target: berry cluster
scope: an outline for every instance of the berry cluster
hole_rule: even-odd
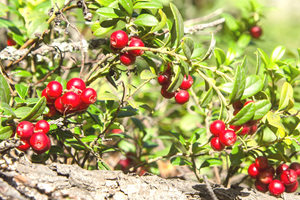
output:
[[[240,129],[239,135],[253,135],[257,130],[257,122],[260,120],[251,120],[246,123],[242,125],[238,126],[231,125],[228,127],[232,129],[236,132],[238,132]],[[247,101],[243,106],[242,102],[238,101],[234,103],[233,102],[233,106],[234,110],[233,115],[235,115],[245,106],[250,103],[254,103],[254,101]]]
[[[212,148],[217,151],[222,151],[225,147],[226,146],[231,146],[236,142],[237,138],[235,131],[227,129],[224,122],[220,120],[217,120],[210,124],[210,132],[215,136],[211,139],[210,143]]]
[[[277,167],[276,172],[273,167],[268,164],[267,158],[263,156],[256,157],[255,163],[251,164],[248,169],[248,173],[251,178],[256,179],[255,184],[256,189],[262,192],[266,192],[269,191],[271,195],[278,196],[284,192],[292,193],[296,191],[298,187],[298,182],[297,180],[300,175],[300,164],[295,162],[289,166],[285,164],[281,164]],[[277,175],[277,179],[273,179],[275,175]]]
[[[111,47],[112,51],[117,52],[121,49],[122,49],[128,45],[128,47],[143,47],[145,46],[143,42],[139,37],[135,36],[134,36],[129,39],[127,33],[121,30],[120,30],[113,32],[110,37],[110,49]],[[137,50],[131,50],[127,52],[121,53],[120,54],[120,59],[121,63],[127,66],[130,65],[134,64],[137,56],[141,56],[144,52],[144,51],[136,49]]]
[[[168,63],[168,69],[158,77],[158,83],[162,86],[161,91],[161,95],[165,98],[170,99],[174,97],[175,97],[175,101],[179,104],[183,104],[189,101],[189,94],[187,90],[190,89],[193,84],[193,79],[189,74],[188,79],[185,74],[184,77],[184,78],[179,88],[174,92],[168,92],[167,90],[169,87],[171,83],[172,73],[170,65]]]
[[[23,121],[18,124],[16,132],[18,137],[20,137],[21,140],[23,144],[17,147],[19,150],[24,151],[28,150],[31,146],[34,151],[34,152],[38,154],[42,154],[49,150],[51,146],[51,142],[49,137],[46,135],[49,131],[50,130],[50,126],[48,122],[44,120],[39,120],[34,126],[31,122],[27,121]]]
[[[48,108],[49,106],[49,112],[45,115],[48,117],[52,117],[58,112],[63,115],[83,111],[87,109],[91,104],[95,103],[97,98],[97,94],[95,90],[91,88],[86,88],[85,82],[79,78],[73,78],[67,82],[66,91],[63,91],[62,84],[57,81],[53,81],[49,82],[46,88],[42,92],[42,96],[46,97]]]

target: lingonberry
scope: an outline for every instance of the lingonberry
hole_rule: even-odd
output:
[[[44,89],[41,94],[42,98],[44,96],[46,99],[48,105],[54,104],[55,100],[56,99],[53,99],[49,98],[47,94],[47,90],[45,89]]]
[[[221,120],[216,120],[210,124],[210,132],[215,136],[219,136],[220,133],[225,130],[226,127],[224,122]]]
[[[185,90],[181,90],[176,93],[175,94],[175,101],[179,104],[183,104],[189,101],[189,93]]]
[[[26,139],[21,139],[21,142],[24,143],[16,148],[20,150],[22,151],[25,151],[29,149],[30,148],[30,144],[29,140],[31,139],[27,138],[24,138]]]
[[[265,170],[268,170],[272,172],[273,174],[274,176],[276,172],[275,171],[274,167],[269,165],[268,166]]]
[[[66,109],[68,111],[75,110],[79,107],[81,100],[80,101],[80,96],[73,92],[66,92],[62,97],[62,103]]]
[[[244,106],[248,105],[250,103],[256,103],[253,101],[248,101],[244,103]]]
[[[43,116],[49,117],[49,118],[54,116],[57,112],[56,107],[55,109],[55,105],[48,105],[49,111],[48,113]]]
[[[134,38],[136,39],[131,40],[133,39],[130,40],[129,47],[143,47],[145,46],[143,42],[141,41],[143,40],[138,39]],[[142,50],[135,49],[137,50],[130,50],[129,53],[130,54],[134,56],[140,56],[145,52]]]
[[[27,121],[23,121],[19,123],[16,130],[18,136],[22,139],[29,138],[33,135],[34,131],[34,125],[30,122]]]
[[[122,64],[127,65],[125,66],[131,65],[135,63],[136,58],[137,57],[133,56],[127,52],[123,52],[125,53],[121,53],[120,56],[120,60]]]
[[[77,111],[83,111],[87,110],[90,105],[91,104],[86,104],[82,102],[81,102],[78,108],[77,107]]]
[[[234,109],[237,110],[239,110],[243,108],[243,105],[241,101],[237,101],[232,104]]]
[[[121,170],[123,171],[126,170],[129,166],[130,165],[130,161],[127,157],[127,159],[122,159],[117,163],[121,166]]]
[[[113,32],[110,37],[110,42],[111,46],[115,48],[120,49],[124,48],[128,43],[128,37],[127,33],[122,30],[118,30],[118,31]]]
[[[213,137],[210,142],[212,148],[216,151],[221,151],[226,147],[220,142],[219,137]]]
[[[238,130],[242,129],[240,133],[238,134],[241,135],[245,135],[249,133],[250,129],[251,128],[246,125],[242,125],[240,126],[236,126],[234,130],[235,131],[237,132]]]
[[[276,169],[276,174],[279,175],[284,171],[288,169],[290,167],[284,163],[280,164]]]
[[[89,104],[88,105],[95,103],[97,99],[97,93],[94,89],[90,88],[85,88],[87,89],[83,90],[82,94],[80,96],[81,101],[85,104]]]
[[[257,125],[252,126],[250,127],[250,131],[249,131],[248,135],[253,135],[257,130]]]
[[[10,37],[8,37],[7,40],[7,46],[12,46],[16,45],[16,42]]]
[[[49,150],[51,147],[51,141],[49,137],[47,137],[47,144],[45,149],[41,150],[33,149],[35,153],[40,154],[42,154]]]
[[[284,192],[285,190],[285,186],[278,180],[276,179],[274,180],[270,183],[268,187],[270,194],[275,195],[273,196],[278,196]]]
[[[230,125],[229,128],[233,130],[234,130],[236,126],[232,125]]]
[[[36,132],[38,133],[34,133],[31,137],[30,140],[30,144],[33,149],[39,151],[43,150],[47,147],[48,143],[48,136],[45,134],[40,132]]]
[[[67,90],[72,90],[72,88],[75,92],[76,93],[80,95],[85,88],[86,88],[86,84],[85,83],[82,79],[78,78],[73,78],[67,82],[67,87],[66,85]]]
[[[184,90],[188,90],[193,84],[193,78],[189,75],[187,79],[185,74],[184,77],[184,78],[180,86],[180,88]]]
[[[56,99],[55,104],[54,104],[56,109],[61,113],[65,113],[64,112],[66,108],[63,103],[62,98],[63,97],[60,97]]]
[[[285,192],[290,193],[291,193],[295,192],[298,188],[299,184],[297,180],[294,184],[287,186],[285,186]]]
[[[39,120],[35,125],[34,131],[37,132],[41,132],[45,134],[47,134],[49,132],[50,128],[50,127],[49,123],[45,120]]]
[[[290,185],[294,184],[297,180],[298,177],[296,172],[292,169],[288,169],[284,171],[283,171],[280,176],[280,178],[281,182],[285,185]]]
[[[170,84],[171,80],[171,75],[167,72],[165,72],[159,76],[158,79],[158,83],[163,86],[164,85]]]
[[[255,38],[259,38],[262,34],[262,30],[259,26],[255,26],[251,28],[250,31],[251,36]]]
[[[231,130],[226,130],[222,131],[219,135],[220,141],[223,145],[228,146],[232,146],[236,141],[237,137],[235,132]]]
[[[267,192],[268,190],[268,184],[264,184],[257,179],[254,184],[256,189],[261,192]]]
[[[162,86],[161,90],[161,94],[164,98],[169,99],[173,98],[175,96],[175,92],[168,92],[167,90],[169,86],[170,85],[165,85],[163,86]]]
[[[289,169],[293,169],[297,174],[298,178],[300,175],[300,164],[296,162],[294,162],[290,164]]]
[[[251,178],[256,179],[257,178],[259,173],[259,169],[256,167],[254,163],[253,163],[249,166],[248,171],[248,173]]]
[[[258,175],[258,179],[261,183],[266,184],[268,184],[272,182],[273,178],[273,173],[271,171],[267,170],[264,170],[260,171]]]
[[[55,99],[61,96],[63,89],[62,84],[57,81],[52,81],[50,82],[49,82],[46,88],[46,91],[49,98],[54,99]]]
[[[268,162],[267,158],[263,156],[260,156],[256,158],[255,163],[256,167],[260,170],[266,169],[268,166]]]

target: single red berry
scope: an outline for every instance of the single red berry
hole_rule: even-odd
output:
[[[270,194],[275,195],[273,196],[278,196],[284,192],[285,190],[285,186],[278,180],[276,179],[274,180],[270,183],[268,187]]]
[[[42,98],[44,96],[46,99],[48,105],[54,104],[54,103],[56,99],[53,99],[49,98],[47,94],[47,90],[45,89],[44,89],[41,94]]]
[[[234,130],[236,126],[232,125],[230,125],[229,128],[230,129]]]
[[[169,99],[173,98],[175,96],[175,92],[168,92],[167,90],[169,86],[170,85],[165,85],[163,86],[162,86],[161,90],[161,94],[164,98]]]
[[[279,165],[276,170],[276,174],[279,175],[284,171],[288,169],[290,167],[284,163],[283,163]]]
[[[85,88],[87,89],[83,90],[82,94],[80,96],[81,101],[85,104],[89,104],[88,105],[95,103],[97,99],[97,93],[94,89],[90,88]]]
[[[210,142],[212,148],[216,151],[221,151],[226,147],[220,142],[219,137],[213,137]]]
[[[36,132],[38,133],[34,133],[31,137],[30,140],[30,144],[33,149],[39,151],[43,150],[47,147],[48,141],[48,136],[45,134],[40,132]]]
[[[258,179],[261,183],[266,184],[267,184],[271,183],[273,179],[273,175],[274,175],[271,171],[267,170],[263,170],[261,171],[260,171],[258,175]]]
[[[268,190],[268,184],[264,184],[257,179],[254,184],[256,189],[261,192],[267,192]]]
[[[121,170],[127,170],[125,169],[129,168],[130,164],[130,160],[127,158],[128,159],[123,159],[118,162],[118,164],[121,166]]]
[[[236,116],[240,110],[238,109],[236,110],[234,110],[233,115]]]
[[[118,30],[118,31],[113,32],[110,37],[110,42],[111,46],[115,48],[120,49],[124,48],[128,43],[128,37],[127,33],[122,30]]]
[[[30,144],[29,140],[31,139],[27,138],[24,138],[26,139],[21,139],[21,142],[24,143],[16,148],[20,150],[22,151],[25,151],[29,149],[30,148]]]
[[[133,56],[127,52],[123,52],[125,53],[121,53],[120,56],[120,60],[122,64],[127,65],[125,66],[131,65],[135,63],[136,58],[137,57]]]
[[[256,179],[257,178],[259,173],[259,169],[256,167],[254,163],[250,165],[248,169],[248,173],[251,178]]]
[[[276,172],[275,171],[274,167],[269,165],[268,166],[265,170],[268,170],[272,172],[273,174],[274,176]]]
[[[164,85],[170,84],[171,80],[171,75],[167,72],[165,72],[159,76],[158,79],[158,83],[163,86]]]
[[[223,131],[219,134],[220,140],[221,143],[226,146],[232,146],[236,141],[237,137],[235,132],[231,130],[225,130]]]
[[[41,132],[45,134],[47,134],[49,132],[50,128],[50,127],[49,123],[45,120],[39,120],[35,125],[34,131],[37,132]]]
[[[10,37],[8,37],[7,40],[7,46],[12,46],[16,45],[16,42]]]
[[[250,33],[253,38],[259,38],[262,34],[262,30],[259,26],[255,26],[250,29]]]
[[[181,90],[176,93],[175,94],[175,101],[179,104],[183,104],[189,101],[189,93],[185,90]]]
[[[299,184],[297,180],[294,184],[287,186],[285,186],[285,192],[289,193],[293,193],[293,192],[297,191]]]
[[[251,127],[257,124],[257,120],[251,120],[247,122],[246,125],[250,127]]]
[[[256,103],[253,101],[248,101],[244,103],[244,107],[250,103]]]
[[[50,82],[49,82],[46,88],[46,91],[49,98],[54,99],[55,99],[61,96],[63,89],[62,84],[57,81],[52,81]]]
[[[241,133],[240,131],[239,135],[245,135],[249,133],[250,131],[250,127],[248,127],[248,126],[244,124],[245,125],[237,126],[235,127],[234,131],[236,132],[242,128]]]
[[[241,101],[237,101],[232,104],[234,109],[237,110],[239,110],[243,108],[243,105]]]
[[[84,81],[82,79],[78,78],[73,78],[67,82],[67,87],[66,85],[67,90],[72,90],[72,88],[75,92],[76,93],[80,95],[82,92],[82,91],[86,89],[86,85]]]
[[[81,102],[78,108],[77,107],[77,111],[83,111],[87,110],[90,105],[91,104],[86,104],[82,102]]]
[[[188,90],[193,84],[193,78],[189,75],[187,79],[185,74],[184,77],[184,78],[180,86],[180,88],[184,90]]]
[[[22,139],[30,138],[33,135],[34,131],[34,126],[31,122],[25,121],[23,121],[18,124],[17,129],[16,131],[18,136]]]
[[[49,137],[47,137],[47,145],[45,149],[41,150],[39,150],[33,149],[35,153],[40,154],[42,154],[49,150],[51,147],[51,141]]]
[[[219,136],[220,133],[225,130],[226,127],[224,122],[221,120],[216,120],[210,124],[210,132],[215,136]]]
[[[143,47],[145,46],[143,42],[141,41],[143,40],[138,39],[134,39],[132,40],[131,38],[129,45],[129,47]],[[134,56],[140,56],[145,52],[142,50],[135,49],[137,50],[130,50],[129,53],[130,54]]]
[[[63,97],[58,97],[60,98],[57,98],[54,105],[55,105],[56,110],[60,112],[60,113],[64,113],[64,112],[66,108],[63,103],[62,98]]]
[[[116,134],[122,133],[124,132],[120,129],[112,129],[111,133]]]
[[[43,116],[49,117],[49,118],[54,116],[57,112],[57,111],[54,105],[49,105],[48,108],[49,108],[49,112]]]
[[[248,135],[253,135],[257,130],[257,125],[253,125],[255,126],[250,127],[250,131],[249,131]]]
[[[263,156],[260,156],[256,158],[255,163],[256,167],[260,170],[266,169],[268,166],[268,160],[267,158]]]
[[[289,186],[287,185],[292,185],[296,182],[298,177],[296,171],[295,171],[292,169],[288,169],[284,171],[283,171],[280,176],[280,179],[283,184]]]
[[[136,36],[132,36],[132,38],[131,36],[129,40],[132,41],[137,40],[141,40],[140,37]]]
[[[295,171],[296,171],[298,178],[300,175],[300,164],[296,162],[294,162],[290,164],[289,168],[294,170]]]
[[[62,97],[62,102],[67,111],[75,110],[79,107],[81,100],[80,101],[80,96],[73,92],[66,92]]]

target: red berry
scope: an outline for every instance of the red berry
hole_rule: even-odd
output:
[[[167,90],[169,86],[170,85],[165,85],[163,86],[162,86],[161,90],[161,94],[164,98],[169,99],[173,98],[175,96],[175,92],[168,92]]]
[[[42,154],[49,150],[51,147],[51,141],[49,137],[47,137],[47,145],[45,149],[41,150],[37,150],[33,149],[35,153],[40,154]]]
[[[54,99],[55,99],[61,96],[63,89],[62,84],[57,81],[52,81],[50,82],[49,82],[46,88],[46,91],[49,98]]]
[[[60,113],[64,113],[65,109],[65,107],[62,100],[62,97],[58,97],[60,98],[57,98],[54,105],[55,105],[56,111],[57,109]]]
[[[237,126],[235,127],[234,131],[236,131],[236,132],[242,128],[241,133],[240,131],[239,135],[245,135],[249,133],[250,129],[250,127],[248,127],[248,126],[244,124],[245,125]]]
[[[78,108],[77,107],[77,111],[83,111],[87,110],[90,105],[91,104],[86,104],[82,102],[81,102]]]
[[[273,174],[274,176],[276,172],[275,171],[274,167],[269,165],[265,170],[268,170],[272,172]]]
[[[276,170],[276,174],[279,175],[284,171],[288,169],[289,167],[289,166],[283,163],[279,165]]]
[[[248,135],[253,135],[257,130],[257,125],[253,125],[255,126],[250,127],[250,131],[249,131]]]
[[[82,79],[78,78],[73,78],[67,82],[67,87],[66,85],[67,90],[78,89],[76,90],[75,90],[78,95],[79,93],[79,96],[86,87],[86,86],[85,82]]]
[[[250,127],[251,127],[257,124],[257,120],[252,120],[248,121],[245,125],[249,126]]]
[[[111,46],[115,48],[120,49],[124,48],[128,43],[128,37],[127,33],[121,30],[120,30],[113,32],[110,37],[110,42]]]
[[[233,114],[234,116],[238,114],[237,113],[241,110],[239,109],[235,110],[234,110]]]
[[[189,101],[189,93],[185,90],[181,90],[176,93],[175,94],[175,101],[179,104],[183,104]]]
[[[243,105],[241,101],[237,101],[232,104],[234,109],[237,110],[239,110],[243,108]]]
[[[127,52],[123,52],[125,53],[121,53],[120,56],[120,60],[122,64],[127,65],[125,66],[131,65],[135,63],[136,58],[137,57],[133,56]]]
[[[145,46],[143,42],[142,41],[142,40],[135,38],[133,39],[131,39],[129,45],[129,47],[143,47]],[[140,56],[145,52],[142,50],[138,50],[138,49],[136,50],[130,50],[129,53],[130,54],[134,56]]]
[[[281,183],[282,182],[278,180],[274,180],[269,184],[268,188],[270,193],[271,194],[275,196],[278,196],[284,192],[285,190],[285,186]]]
[[[125,170],[129,167],[130,163],[130,159],[126,158],[128,159],[124,159],[120,160],[118,164],[121,166],[121,170]]]
[[[49,108],[49,112],[43,116],[49,117],[49,118],[54,116],[57,112],[57,111],[54,105],[49,105],[48,108]]]
[[[165,72],[159,76],[158,79],[158,83],[163,86],[164,85],[170,84],[171,80],[171,75],[167,72]]]
[[[246,103],[245,101],[244,108],[247,104],[252,103],[256,103],[253,101],[247,101]]]
[[[298,178],[300,175],[300,164],[296,162],[292,163],[291,163],[289,167],[289,168],[294,170],[297,174]]]
[[[46,99],[48,105],[54,104],[55,100],[56,99],[53,99],[49,98],[47,94],[47,90],[45,89],[44,89],[41,94],[42,98],[44,96]]]
[[[210,132],[215,136],[219,136],[220,133],[225,130],[226,127],[224,122],[221,120],[217,120],[213,122],[210,125]]]
[[[188,90],[193,84],[193,78],[189,75],[187,80],[186,75],[184,75],[184,78],[180,86],[180,88],[184,90]]]
[[[260,171],[258,175],[258,179],[261,183],[266,184],[267,184],[271,183],[273,179],[273,175],[274,175],[271,171],[267,170],[262,170],[264,171]]]
[[[8,37],[7,40],[7,46],[12,46],[16,45],[16,42],[10,37]]]
[[[295,192],[298,188],[299,184],[297,180],[294,184],[287,186],[285,186],[285,192],[290,193],[291,193]]]
[[[80,96],[81,101],[85,104],[89,105],[95,103],[97,99],[97,93],[94,89],[90,88],[85,88],[87,89],[83,90],[82,94]]]
[[[251,178],[256,179],[257,178],[259,173],[259,169],[256,167],[254,163],[250,165],[248,169],[248,173]]]
[[[34,126],[31,122],[25,121],[23,121],[18,124],[17,129],[16,131],[18,136],[22,139],[30,138],[33,135],[34,131]]]
[[[281,182],[285,185],[292,185],[296,182],[298,177],[296,172],[292,169],[288,169],[284,171],[283,171],[280,176],[280,178]]]
[[[220,142],[219,137],[213,137],[210,142],[212,148],[216,151],[221,151],[226,147]]]
[[[256,167],[260,170],[266,169],[268,166],[268,162],[267,158],[263,156],[260,156],[256,158],[255,163]]]
[[[230,125],[229,128],[233,130],[234,130],[236,126],[232,125]]]
[[[62,102],[67,111],[75,110],[79,107],[81,100],[80,101],[80,96],[73,92],[66,92],[62,97]]]
[[[22,151],[25,151],[29,149],[30,148],[30,144],[29,140],[31,139],[27,138],[23,139],[21,137],[21,142],[24,143],[16,148]]]
[[[250,34],[251,34],[253,38],[259,38],[262,34],[262,30],[259,26],[255,26],[250,29]]]
[[[254,184],[256,189],[261,192],[267,192],[268,190],[268,184],[264,184],[257,179]]]
[[[41,132],[45,134],[47,134],[49,132],[50,128],[50,127],[49,123],[45,120],[41,120],[39,121],[35,124],[35,126],[34,131],[37,132]]]
[[[30,144],[33,149],[39,151],[43,150],[47,147],[48,143],[48,136],[45,134],[40,132],[36,132],[38,133],[34,133],[31,137],[30,140]]]
[[[231,130],[225,130],[223,131],[219,134],[220,140],[221,143],[226,146],[232,146],[236,141],[237,137],[235,132]]]

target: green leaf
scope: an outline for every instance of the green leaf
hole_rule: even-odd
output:
[[[216,42],[216,40],[212,32],[212,36],[210,46],[205,55],[200,61],[201,62],[206,61],[204,60],[210,59],[210,58],[213,54],[215,48]]]
[[[175,138],[179,140],[182,145],[185,146],[186,144],[186,142],[182,135],[176,132],[172,131],[168,132],[171,133]]]
[[[66,88],[67,82],[64,78],[63,80],[59,75],[58,77],[56,77],[55,81],[59,81],[57,82],[61,83],[62,87],[63,85],[63,90],[67,89]]]
[[[4,114],[8,114],[11,116],[8,118],[13,119],[11,118],[16,118],[16,114],[14,113],[12,109],[7,103],[3,102],[1,102],[0,105],[0,110],[2,110],[6,113]]]
[[[144,127],[140,120],[136,118],[132,117],[131,118],[131,119],[137,128],[139,128],[140,131],[144,131]]]
[[[228,27],[231,31],[235,31],[239,29],[238,21],[230,14],[228,13],[222,13],[222,15],[225,19],[225,22]]]
[[[96,0],[96,2],[97,2],[101,5],[105,7],[110,5],[112,3],[116,1],[114,0]]]
[[[119,118],[128,117],[132,116],[137,115],[139,114],[137,109],[135,109],[130,106],[125,106],[127,107],[123,107],[119,112],[117,116]],[[114,114],[112,111],[112,115]]]
[[[300,75],[300,71],[299,69],[295,67],[290,64],[289,64],[285,66],[284,65],[283,69],[286,76],[288,82],[292,82],[296,77]]]
[[[171,42],[172,46],[174,44],[176,44],[176,49],[180,44],[180,40],[183,38],[184,34],[184,25],[182,17],[178,9],[174,4],[170,3],[170,7],[172,11],[174,18],[175,21],[174,21],[172,29],[175,34],[176,35],[172,35]]]
[[[232,150],[231,153],[230,160],[233,165],[237,165],[238,166],[245,160],[245,156],[244,152],[242,148],[239,148],[239,146],[235,146]]]
[[[213,88],[211,87],[206,93],[202,100],[201,101],[201,107],[206,107],[212,100],[214,92]]]
[[[229,93],[229,94],[232,93],[234,87],[234,83],[232,82],[226,82],[228,83],[224,83],[224,84],[219,86],[219,89],[224,92]]]
[[[144,53],[141,57],[146,61],[149,66],[150,69],[153,74],[157,74],[157,69],[156,65],[152,59],[153,58],[151,58],[145,54]]]
[[[101,36],[108,32],[114,28],[114,26],[109,27],[107,28],[101,27],[99,21],[97,21],[92,25],[91,29],[94,36]]]
[[[106,93],[99,94],[98,96],[98,100],[110,100],[119,101],[118,97],[111,93],[106,92]]]
[[[224,64],[225,66],[229,66],[234,60],[236,56],[236,53],[234,49],[230,48],[229,48],[226,55],[226,59]]]
[[[41,115],[43,114],[41,113],[43,113],[46,106],[46,98],[44,97],[42,97],[37,104],[33,107],[29,113],[19,120],[22,121],[31,121],[35,119]]]
[[[282,87],[281,93],[280,97],[278,110],[282,110],[283,109],[287,110],[291,109],[294,105],[293,94],[293,87],[287,82],[285,82]]]
[[[134,23],[141,26],[146,26],[150,27],[158,25],[158,21],[157,18],[152,15],[148,14],[143,14],[139,15],[135,20]]]
[[[151,31],[151,32],[155,32],[160,30],[166,25],[167,19],[166,15],[160,8],[158,12],[160,15],[160,21],[157,26],[153,27]]]
[[[149,70],[143,70],[140,75],[140,78],[143,79],[150,79],[158,77],[156,76],[158,75],[154,74]]]
[[[269,57],[267,55],[262,49],[259,48],[257,49],[262,59],[264,64],[266,65],[264,66],[268,66],[270,62]]]
[[[96,10],[97,15],[98,13],[101,17],[102,16],[109,18],[119,18],[127,16],[126,13],[120,10],[114,8],[108,7],[102,7]]]
[[[185,37],[182,40],[182,41],[181,45],[184,53],[188,60],[190,60],[194,50],[194,42],[191,38]]]
[[[32,107],[26,107],[22,106],[24,107],[20,107],[15,110],[15,115],[16,113],[17,118],[22,118],[26,116],[32,109]]]
[[[255,101],[255,106],[256,110],[254,116],[253,115],[253,120],[258,120],[264,117],[269,111],[270,110],[272,105],[269,100],[261,100],[256,102]]]
[[[256,110],[255,105],[254,103],[249,103],[240,110],[229,123],[229,124],[234,125],[236,126],[241,125],[247,122],[252,119]]]
[[[168,88],[167,91],[169,92],[173,92],[179,88],[183,80],[184,76],[184,70],[182,70],[181,66],[177,64],[173,64],[173,71],[175,74],[175,76],[172,82]]]
[[[285,52],[285,47],[281,46],[277,46],[279,47],[276,47],[273,51],[271,55],[271,62],[275,62],[280,60],[284,54]]]
[[[16,83],[15,88],[18,94],[21,99],[25,99],[26,95],[27,97],[28,92],[28,88],[22,84],[17,84]]]
[[[133,8],[136,9],[162,9],[163,7],[163,6],[160,2],[155,0],[150,0],[152,1],[142,1],[136,2]]]
[[[35,20],[31,22],[28,28],[27,32],[27,36],[32,39],[38,37],[34,34],[38,33],[43,34],[46,29],[48,29],[49,25],[47,22],[42,22],[42,24],[40,20]]]
[[[9,86],[5,78],[1,75],[0,76],[0,102],[2,102],[9,103],[11,95],[10,96],[10,91]]]
[[[260,70],[261,62],[261,57],[260,57],[258,52],[255,52],[256,56],[256,70],[255,74],[258,75]]]
[[[7,6],[5,4],[1,3],[0,4],[0,17],[2,17],[6,16],[6,12],[10,11],[9,10]]]
[[[239,48],[243,49],[247,47],[249,44],[251,40],[251,36],[248,34],[242,34],[239,38],[237,42],[237,44],[239,47]]]
[[[7,139],[11,137],[13,133],[13,127],[11,126],[8,126],[4,127],[0,129],[0,140],[2,140]]]
[[[32,77],[32,76],[31,72],[24,70],[18,70],[20,69],[14,71],[17,73],[13,76],[18,77]]]
[[[173,157],[171,160],[171,164],[175,166],[190,165],[192,165],[192,163],[185,159],[180,157]]]
[[[250,76],[246,78],[246,84],[241,100],[243,100],[254,95],[260,91],[263,87],[263,83],[261,79],[258,76],[254,75],[250,75]]]
[[[216,58],[217,68],[218,68],[225,62],[226,58],[226,56],[223,50],[218,48],[215,48],[214,52],[215,60]]]
[[[286,131],[283,124],[282,125],[280,116],[270,111],[267,114],[267,120],[270,125],[274,127],[283,131],[283,132],[287,132]]]
[[[132,0],[119,0],[119,2],[121,5],[126,11],[129,15],[132,15],[133,11],[133,5]]]
[[[110,170],[108,171],[112,170],[108,167],[110,166],[107,166],[104,162],[100,161],[98,161],[98,166],[100,170]]]
[[[198,141],[201,137],[203,135],[206,133],[206,129],[204,128],[200,128],[195,131],[193,133],[188,141],[189,142],[192,144]]]
[[[203,162],[200,167],[200,169],[202,168],[215,166],[219,166],[223,164],[223,163],[220,159],[216,158],[209,158]]]
[[[245,76],[245,72],[244,68],[241,67],[243,66],[237,66],[234,82],[234,86],[232,91],[230,95],[229,94],[230,103],[232,103],[240,99],[242,96],[244,92],[246,79]]]

